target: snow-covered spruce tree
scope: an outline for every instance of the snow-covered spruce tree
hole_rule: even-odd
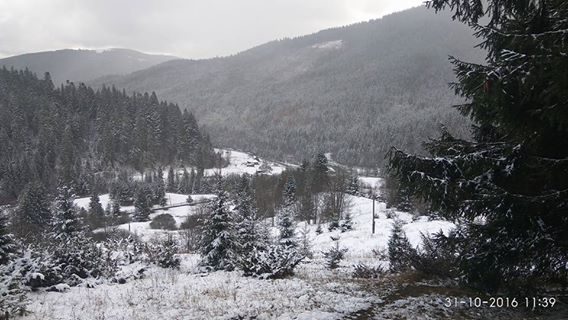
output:
[[[136,192],[134,203],[135,209],[134,217],[134,221],[140,222],[144,222],[149,220],[149,216],[151,212],[152,193],[150,189],[146,185],[142,185]]]
[[[60,186],[55,200],[53,211],[53,215],[52,230],[54,238],[60,240],[65,241],[75,236],[81,229],[81,222],[73,203],[74,194],[70,188],[66,186]]]
[[[312,245],[312,240],[310,236],[310,230],[307,223],[305,223],[303,228],[301,228],[299,232],[300,234],[299,240],[298,249],[299,254],[307,258],[313,258]]]
[[[294,219],[295,214],[295,210],[294,206],[284,206],[278,209],[278,228],[280,232],[279,235],[279,241],[282,245],[289,246],[296,246],[296,223]]]
[[[12,217],[12,223],[15,235],[27,242],[40,241],[50,229],[52,215],[50,209],[50,203],[47,197],[47,192],[43,186],[38,182],[30,182],[23,190],[18,199],[18,206]]]
[[[11,263],[7,265],[0,265],[0,319],[11,319],[18,315],[23,315],[27,313],[27,308],[28,302],[26,292],[22,287],[21,270],[18,269],[16,264]]]
[[[235,247],[234,237],[232,234],[233,223],[230,211],[227,204],[227,196],[222,186],[220,178],[217,185],[217,197],[209,209],[203,226],[200,250],[202,257],[201,265],[212,268],[214,270],[232,270],[234,266],[232,259],[234,255],[233,251]]]
[[[470,284],[488,290],[519,286],[531,289],[535,283],[567,283],[566,263],[568,256],[566,241],[568,202],[568,73],[568,4],[562,0],[516,1],[489,1],[434,0],[427,3],[438,11],[448,6],[454,13],[454,17],[473,26],[482,41],[481,45],[488,53],[485,66],[452,59],[459,82],[452,85],[457,94],[468,100],[457,108],[474,122],[472,141],[457,139],[444,129],[440,138],[431,141],[426,145],[432,157],[415,156],[393,149],[390,154],[390,170],[396,174],[402,186],[429,202],[433,209],[450,219],[459,218],[466,222],[468,229],[462,238],[460,268],[465,280]],[[483,223],[473,223],[482,216]]]
[[[264,232],[260,221],[258,220],[257,209],[254,203],[254,193],[250,186],[250,179],[245,175],[243,175],[240,181],[239,189],[236,202],[234,219],[235,233],[235,253],[237,257],[242,257],[253,251],[254,248],[261,250],[265,249],[269,239]]]
[[[16,247],[13,236],[7,231],[7,218],[4,212],[0,212],[0,318],[5,317],[6,319],[19,314],[24,314],[26,310],[27,300],[25,293],[21,287],[21,274],[12,260],[16,255]]]
[[[159,205],[163,207],[167,204],[166,193],[166,188],[165,183],[163,177],[163,171],[161,167],[159,167],[157,172],[157,176],[154,182],[154,186],[153,203]]]
[[[171,192],[176,192],[175,175],[174,171],[173,166],[170,166],[168,170],[168,175],[166,181],[166,191]]]
[[[348,231],[353,230],[353,223],[351,215],[349,211],[347,211],[344,218],[341,222],[340,226],[341,232],[345,232]]]
[[[356,196],[360,195],[360,191],[359,178],[357,174],[358,173],[351,173],[349,178],[348,185],[346,191],[348,194]]]
[[[7,218],[4,212],[0,212],[0,265],[4,265],[10,261],[16,251],[16,247],[13,236],[8,232],[7,227]]]
[[[339,263],[343,260],[348,250],[347,248],[340,248],[339,245],[339,241],[335,241],[335,246],[334,246],[327,251],[323,251],[323,255],[326,260],[326,267],[329,269],[335,269],[339,267]]]
[[[402,229],[402,222],[399,220],[395,220],[392,231],[391,236],[388,243],[388,252],[390,264],[390,272],[398,272],[405,271],[411,268],[411,258],[414,252],[414,250],[411,245],[406,235]]]
[[[267,229],[258,218],[257,213],[257,209],[254,203],[254,193],[250,186],[251,182],[249,176],[243,175],[239,183],[237,194],[234,219],[235,247],[233,252],[235,264],[248,275],[252,275],[258,263],[256,253],[265,251],[271,243]]]
[[[101,204],[99,196],[95,190],[92,195],[90,199],[89,206],[89,221],[92,228],[95,229],[104,226],[105,220],[105,213]]]
[[[279,237],[279,241],[281,245],[292,247],[296,247],[297,245],[295,232],[296,226],[295,218],[296,214],[296,186],[293,178],[289,178],[283,193],[283,204],[278,211],[278,228],[280,232]]]

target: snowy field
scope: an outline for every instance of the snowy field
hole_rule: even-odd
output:
[[[124,284],[108,283],[97,284],[94,288],[74,287],[65,292],[36,292],[29,295],[32,301],[29,307],[32,313],[23,319],[237,319],[242,318],[271,319],[338,319],[368,308],[381,301],[377,296],[361,289],[358,283],[350,280],[353,264],[364,263],[370,266],[388,266],[388,261],[376,256],[374,252],[385,252],[395,218],[406,223],[403,228],[413,246],[420,246],[420,233],[429,234],[441,231],[448,232],[454,225],[446,221],[430,221],[425,217],[413,218],[410,214],[386,209],[385,203],[376,202],[375,234],[371,234],[372,214],[372,199],[348,196],[353,222],[353,230],[342,233],[338,231],[329,232],[324,224],[322,234],[316,234],[316,225],[306,226],[312,245],[313,259],[308,259],[298,266],[294,277],[281,280],[262,280],[244,277],[238,272],[223,272],[201,273],[197,266],[200,256],[193,254],[180,254],[182,265],[180,270],[163,269],[156,267],[148,267],[146,278],[128,281]],[[153,241],[159,236],[178,233],[174,231],[150,230],[149,222],[125,224],[118,227],[136,233],[143,241]],[[341,248],[348,248],[346,258],[336,270],[325,269],[322,252],[334,246],[337,240]],[[178,227],[188,214],[195,214],[196,206],[186,206],[153,212],[151,217],[166,212],[175,217]],[[185,201],[186,196],[168,193],[168,199],[173,203]],[[77,206],[88,207],[88,197],[76,200]],[[213,195],[193,195],[194,200],[207,199]],[[101,201],[104,207],[108,202],[108,195],[101,195]],[[298,223],[297,234],[305,227],[304,223]],[[381,183],[374,180],[365,183]]]
[[[220,171],[223,176],[234,174],[244,174],[244,173],[252,175],[256,174],[279,175],[288,167],[294,165],[273,162],[262,159],[248,153],[226,149],[215,149],[215,151],[221,153],[223,158],[228,159],[230,163],[227,167],[221,169]],[[205,169],[205,176],[212,176],[219,172],[219,169]]]

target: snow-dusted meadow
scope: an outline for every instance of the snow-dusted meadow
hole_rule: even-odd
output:
[[[130,280],[123,284],[105,282],[97,284],[92,289],[84,286],[70,288],[64,292],[42,292],[30,293],[31,303],[29,308],[32,312],[23,319],[221,319],[242,318],[273,319],[337,319],[368,308],[379,302],[379,297],[361,289],[357,282],[351,280],[352,265],[362,263],[372,266],[388,266],[388,262],[375,253],[385,252],[394,220],[399,219],[405,223],[404,230],[413,246],[420,246],[420,233],[429,234],[452,229],[453,224],[446,221],[429,221],[427,217],[414,218],[408,213],[387,209],[384,203],[376,202],[375,234],[371,234],[372,212],[372,199],[349,196],[350,210],[353,220],[353,230],[342,233],[338,231],[328,232],[324,224],[322,234],[316,234],[316,225],[298,224],[298,235],[304,227],[312,244],[313,259],[307,259],[298,266],[293,277],[280,280],[263,280],[241,276],[240,271],[203,273],[197,266],[200,258],[195,254],[179,254],[182,261],[180,270],[164,269],[154,266],[146,267],[145,277],[137,280]],[[177,231],[153,230],[147,221],[117,226],[136,234],[143,241],[154,241],[159,237],[169,234],[178,235]],[[334,246],[337,240],[340,247],[348,249],[345,260],[341,261],[341,267],[335,270],[325,269],[322,252]],[[184,206],[155,211],[151,217],[164,213],[172,214],[178,225],[189,215],[195,214],[198,206]],[[167,198],[173,204],[182,203],[188,196],[168,193]],[[191,195],[195,202],[210,199],[213,195]],[[74,202],[81,207],[88,207],[88,198],[81,198]],[[366,183],[381,184],[378,178],[363,178]],[[136,265],[123,270],[125,274],[136,272]],[[103,207],[109,201],[108,195],[101,195]]]

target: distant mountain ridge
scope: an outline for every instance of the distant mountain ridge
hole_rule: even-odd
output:
[[[68,80],[75,82],[83,82],[90,81],[103,76],[112,75],[122,75],[141,70],[170,60],[179,59],[173,56],[146,54],[135,50],[115,48],[101,51],[99,50],[82,50],[67,49],[24,54],[0,59],[0,67],[5,66],[8,68],[23,69],[27,68],[31,71],[42,77],[45,72],[50,72],[52,79],[56,84],[60,84]]]
[[[438,134],[439,125],[444,124],[453,132],[465,134],[470,124],[449,106],[459,102],[447,85],[455,79],[447,55],[453,55],[468,60],[481,61],[485,53],[473,48],[476,42],[469,27],[453,21],[448,13],[435,14],[432,10],[420,7],[387,16],[381,19],[323,31],[307,36],[271,42],[229,57],[200,60],[179,60],[171,61],[123,76],[101,78],[90,83],[96,86],[105,84],[136,91],[152,91],[169,100],[191,109],[217,145],[236,148],[275,158],[283,159],[289,156],[298,160],[320,151],[335,153],[333,157],[342,163],[373,166],[381,163],[390,147],[395,145],[417,153],[422,151],[421,141]]]

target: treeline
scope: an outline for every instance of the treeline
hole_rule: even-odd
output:
[[[30,181],[38,181],[52,192],[57,185],[71,186],[77,195],[88,194],[95,180],[121,168],[129,168],[142,172],[170,164],[179,166],[188,165],[203,168],[212,166],[216,159],[208,136],[200,131],[195,117],[188,111],[181,111],[177,105],[158,100],[156,93],[127,95],[124,91],[106,87],[96,91],[82,84],[67,83],[56,89],[47,73],[42,80],[29,71],[8,70],[4,67],[0,72],[0,203],[13,203],[19,194]]]
[[[359,183],[357,175],[340,169],[331,167],[325,155],[320,153],[316,155],[310,160],[305,160],[298,168],[288,168],[280,175],[257,175],[251,178],[251,184],[254,191],[254,202],[260,216],[264,218],[276,217],[279,208],[286,203],[286,189],[293,190],[294,197],[287,201],[293,201],[294,209],[294,220],[305,221],[318,224],[332,222],[334,223],[345,217],[348,211],[348,203],[346,194],[359,194]],[[241,179],[239,175],[224,177],[224,184],[227,191],[231,194],[237,194]]]

